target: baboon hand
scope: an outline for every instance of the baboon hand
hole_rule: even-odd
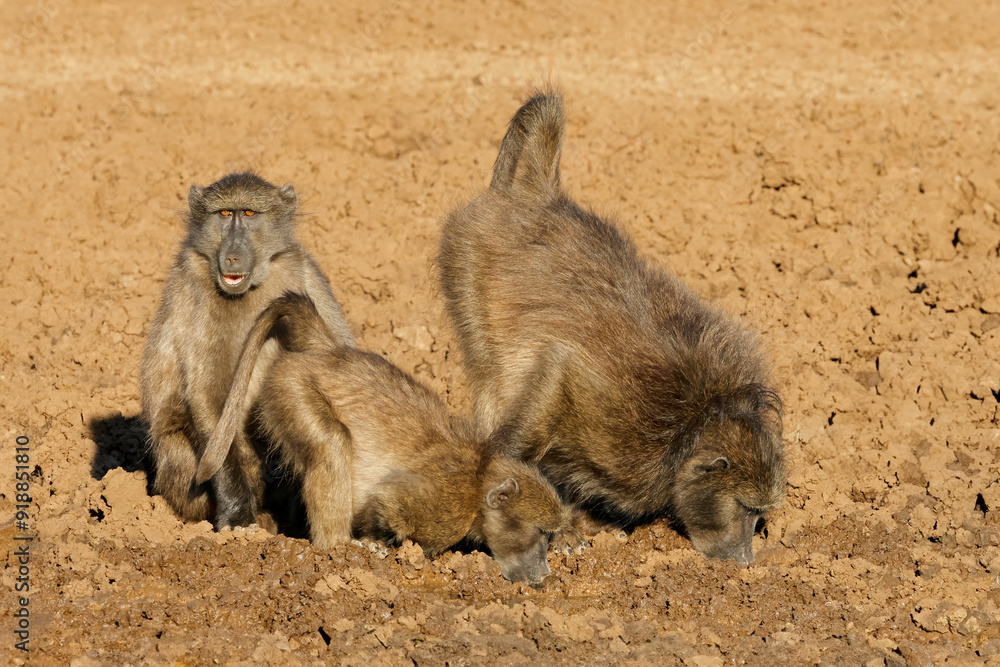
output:
[[[551,539],[549,545],[551,549],[558,553],[566,555],[578,555],[583,553],[589,546],[589,542],[580,530],[575,527],[571,526],[554,534]]]

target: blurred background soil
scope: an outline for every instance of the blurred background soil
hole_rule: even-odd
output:
[[[1000,663],[1000,181],[998,177],[1000,4],[993,2],[814,0],[476,2],[401,0],[339,3],[248,0],[71,3],[63,0],[0,3],[0,411],[1,662],[44,665],[205,664],[630,664],[907,665]],[[148,490],[137,380],[142,345],[184,227],[187,188],[250,166],[275,183],[293,182],[303,202],[298,234],[326,272],[362,345],[384,354],[446,396],[456,412],[469,411],[469,395],[430,266],[441,220],[448,210],[484,189],[508,120],[533,84],[559,84],[569,113],[561,172],[569,192],[632,231],[644,253],[764,332],[779,372],[791,473],[787,500],[755,541],[759,561],[749,568],[703,559],[664,522],[642,526],[624,542],[602,533],[584,556],[549,556],[554,574],[541,591],[506,582],[488,555],[451,553],[429,561],[411,544],[382,560],[356,546],[317,552],[306,542],[266,532],[215,535],[208,524],[183,524]],[[17,435],[29,436],[32,462],[30,656],[15,650],[14,448]]]

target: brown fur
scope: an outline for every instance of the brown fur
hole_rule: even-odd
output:
[[[579,206],[560,189],[558,165],[564,123],[560,97],[539,92],[518,111],[503,142],[489,191],[452,213],[445,224],[438,259],[442,288],[472,386],[479,424],[500,450],[536,463],[567,499],[620,527],[665,514],[682,523],[697,550],[707,556],[752,561],[751,539],[760,516],[781,501],[785,485],[779,400],[770,386],[767,365],[756,336],[723,312],[699,299],[676,277],[639,256],[631,239],[615,224]]]
[[[165,287],[161,306],[151,326],[140,371],[143,415],[150,428],[150,448],[157,470],[153,490],[164,497],[178,515],[187,520],[213,519],[217,528],[254,523],[263,493],[262,459],[243,423],[221,472],[208,484],[196,484],[194,478],[199,456],[222,411],[246,335],[260,312],[274,299],[290,289],[313,297],[324,320],[343,346],[354,343],[339,306],[320,270],[292,234],[297,201],[293,186],[276,187],[252,173],[230,174],[207,188],[190,188],[188,231]],[[251,403],[260,377],[245,386],[241,399]],[[268,366],[277,343],[268,344],[260,365],[261,372]],[[238,285],[228,284],[223,275],[245,275]]]
[[[504,456],[491,456],[477,445],[471,428],[463,421],[450,417],[442,400],[432,391],[378,355],[342,345],[326,328],[309,298],[290,293],[269,307],[251,330],[223,416],[206,449],[197,478],[206,480],[214,474],[245,417],[246,402],[240,400],[269,330],[280,323],[284,348],[263,378],[255,416],[301,481],[312,541],[323,549],[356,537],[376,539],[394,545],[411,538],[433,556],[464,539],[487,544],[508,579],[539,584],[549,572],[546,557],[549,534],[564,529],[567,519],[554,488],[532,467]]]

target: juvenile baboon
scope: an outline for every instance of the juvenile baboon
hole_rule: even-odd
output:
[[[780,502],[785,489],[780,401],[770,385],[768,367],[756,336],[723,312],[699,299],[675,276],[641,258],[629,236],[615,224],[577,205],[560,187],[559,164],[564,123],[560,96],[547,92],[535,94],[514,116],[499,152],[489,190],[451,213],[444,226],[438,258],[441,286],[473,389],[478,423],[500,450],[534,463],[576,509],[581,526],[594,518],[623,528],[664,514],[683,525],[695,548],[705,556],[753,561],[751,542],[760,516]]]
[[[221,413],[245,338],[257,317],[275,298],[292,289],[313,297],[324,321],[343,346],[353,345],[353,337],[322,273],[304,248],[292,237],[298,199],[291,184],[278,188],[253,173],[230,174],[206,188],[192,186],[189,193],[188,233],[176,258],[164,290],[162,304],[150,328],[140,372],[143,415],[150,429],[150,449],[157,470],[153,487],[183,519],[191,520],[213,519],[217,529],[254,523],[262,498],[262,459],[251,434],[241,425],[225,464],[209,485],[194,483],[199,456]],[[265,370],[278,344],[271,340],[262,354],[260,370]],[[258,382],[253,381],[240,399],[252,403]]]
[[[505,456],[492,456],[475,441],[471,425],[450,416],[441,397],[377,354],[342,345],[339,337],[330,332],[308,298],[290,293],[265,310],[249,334],[226,407],[199,466],[198,480],[207,480],[217,471],[246,416],[247,403],[242,400],[269,331],[279,322],[283,348],[261,381],[255,416],[301,482],[313,544],[322,549],[356,538],[375,539],[392,546],[410,538],[432,556],[467,538],[474,543],[486,543],[508,580],[539,584],[550,572],[546,558],[549,535],[565,528],[568,521],[556,491],[535,468]]]

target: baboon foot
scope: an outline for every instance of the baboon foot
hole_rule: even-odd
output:
[[[227,528],[232,529],[241,529],[252,525],[257,526],[256,522],[257,518],[256,503],[252,502],[231,503],[227,503],[219,507],[216,514],[215,526],[216,530],[220,532]]]
[[[245,526],[237,525],[228,525],[218,528],[217,532],[224,533],[233,532],[231,533],[248,534],[254,534],[262,529],[260,525],[256,523],[253,523]]]
[[[352,544],[369,550],[381,559],[385,559],[389,554],[389,549],[385,545],[378,541],[372,541],[363,539],[359,540],[352,540]]]
[[[252,523],[246,526],[234,526],[227,529],[237,533],[250,535],[260,531],[261,529],[260,525],[256,523]]]

